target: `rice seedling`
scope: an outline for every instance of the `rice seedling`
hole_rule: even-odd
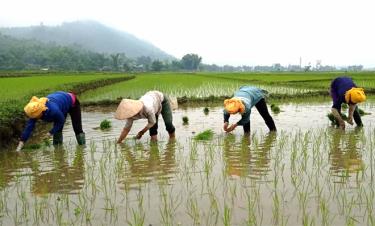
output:
[[[111,121],[110,121],[106,119],[103,119],[105,120],[101,121],[100,125],[100,129],[103,130],[107,130],[111,128],[112,126]]]
[[[280,113],[280,107],[275,104],[271,104],[271,108],[272,112],[276,114]]]
[[[203,111],[205,115],[208,115],[210,110],[209,109],[208,107],[204,107]]]
[[[188,125],[189,124],[189,120],[188,116],[184,116],[182,117],[183,125]]]
[[[209,129],[207,130],[206,130],[198,134],[193,138],[196,140],[205,141],[210,140],[212,139],[214,134],[213,130]]]

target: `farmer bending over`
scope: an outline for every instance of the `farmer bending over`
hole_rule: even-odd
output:
[[[343,102],[349,105],[348,114],[348,118],[347,122],[353,126],[353,117],[357,126],[363,126],[361,118],[358,110],[357,103],[365,102],[366,96],[364,92],[363,88],[357,88],[357,87],[351,78],[347,77],[337,77],[331,82],[330,93],[333,101],[333,105],[331,111],[334,116],[338,122],[341,129],[345,129],[345,123],[341,116],[341,106]]]
[[[136,139],[140,139],[148,129],[151,137],[151,141],[157,141],[158,117],[161,114],[163,118],[166,128],[169,134],[170,139],[175,137],[175,128],[172,122],[172,113],[170,101],[168,97],[162,93],[158,91],[149,91],[138,100],[127,99],[123,99],[119,105],[116,111],[115,116],[116,119],[122,120],[126,119],[126,123],[117,142],[117,143],[121,143],[125,139],[129,132],[132,126],[134,120],[142,119],[144,118],[148,120],[148,124],[136,135]]]
[[[276,131],[275,123],[274,123],[273,119],[269,113],[267,107],[266,102],[264,98],[265,94],[264,91],[256,87],[246,86],[242,86],[239,90],[235,92],[233,98],[224,100],[224,127],[223,127],[226,132],[230,132],[234,130],[238,125],[243,126],[244,133],[250,133],[250,121],[251,107],[255,106],[265,122],[270,131]],[[238,122],[233,124],[229,126],[229,119],[231,114],[236,114],[240,113],[242,117]]]
[[[79,145],[85,145],[85,135],[82,129],[82,125],[80,103],[75,94],[59,91],[48,95],[47,97],[38,98],[33,96],[28,104],[24,108],[26,115],[30,118],[27,123],[25,128],[21,136],[17,151],[21,150],[27,140],[30,136],[33,130],[38,119],[40,119],[46,122],[54,122],[53,128],[49,131],[48,136],[53,136],[53,144],[56,145],[62,144],[63,140],[62,130],[64,126],[67,115],[68,112],[71,117],[72,124],[76,137],[77,141]]]

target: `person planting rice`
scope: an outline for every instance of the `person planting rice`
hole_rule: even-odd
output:
[[[149,91],[138,100],[127,99],[123,99],[119,105],[116,111],[115,116],[116,119],[122,120],[126,119],[126,123],[118,139],[117,143],[121,143],[125,139],[129,132],[132,126],[134,120],[143,119],[143,118],[148,120],[148,124],[136,135],[136,139],[140,139],[148,129],[152,141],[157,141],[158,117],[161,114],[165,123],[166,129],[169,134],[170,139],[173,139],[175,136],[175,128],[172,122],[172,112],[171,105],[170,101],[168,97],[162,93],[158,91]]]
[[[330,94],[333,100],[332,113],[338,122],[341,129],[345,129],[345,123],[341,116],[341,106],[343,102],[349,105],[348,112],[348,118],[347,122],[353,126],[353,117],[356,124],[361,127],[363,126],[361,118],[359,113],[357,104],[366,101],[366,96],[363,88],[358,88],[350,77],[342,77],[338,77],[334,79],[331,83],[330,90]]]
[[[265,99],[265,91],[260,89],[256,87],[248,86],[242,86],[239,90],[235,92],[233,98],[224,100],[224,127],[223,127],[226,132],[230,132],[234,130],[238,125],[243,126],[244,133],[250,133],[250,121],[251,107],[255,106],[265,122],[270,131],[276,131],[276,127],[273,119],[269,113],[267,107]],[[238,122],[233,124],[229,126],[229,119],[231,114],[236,114],[241,113],[241,118]]]
[[[82,129],[82,125],[80,103],[78,99],[75,94],[61,91],[57,91],[45,97],[40,98],[33,96],[28,104],[24,108],[26,115],[30,118],[27,123],[25,128],[21,136],[17,151],[21,150],[27,140],[30,136],[35,126],[36,122],[40,119],[47,122],[53,122],[54,124],[52,129],[48,132],[47,136],[53,136],[53,144],[56,145],[62,144],[63,140],[62,130],[64,126],[68,112],[71,117],[72,124],[76,137],[77,141],[79,145],[85,145],[85,134]]]

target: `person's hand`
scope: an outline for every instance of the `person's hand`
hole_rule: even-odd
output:
[[[340,129],[345,130],[345,123],[342,119],[339,123],[339,125]]]
[[[49,132],[47,132],[46,135],[46,139],[51,139],[53,135]]]
[[[353,125],[353,117],[349,117],[347,121],[350,125]]]
[[[141,139],[142,135],[143,137],[144,132],[143,131],[139,131],[137,135],[136,134],[136,139]]]
[[[227,129],[228,131],[228,127],[229,123],[227,122],[225,122],[223,127],[224,131],[228,132]]]
[[[24,143],[23,141],[22,141],[20,141],[16,149],[17,152],[21,151],[22,147],[23,149]]]
[[[230,132],[234,130],[237,126],[236,124],[232,124],[226,131],[226,132]]]

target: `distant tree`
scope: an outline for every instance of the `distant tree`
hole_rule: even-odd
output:
[[[305,73],[306,72],[310,71],[311,67],[311,65],[306,66],[304,68]]]
[[[130,61],[126,61],[123,65],[123,69],[125,72],[129,72],[133,70],[133,66]]]
[[[187,54],[183,56],[181,60],[181,64],[183,68],[183,69],[188,70],[197,70],[202,60],[203,59],[196,54]]]
[[[170,70],[173,71],[177,71],[181,69],[182,69],[182,63],[179,61],[173,60],[170,64]]]
[[[110,56],[112,60],[112,63],[114,70],[118,70],[119,60],[120,54],[118,53],[114,54],[111,54]]]
[[[163,67],[163,62],[162,62],[159,60],[154,60],[152,63],[151,67],[153,71],[161,71]]]
[[[150,70],[152,62],[152,59],[148,56],[143,56],[136,58],[136,64],[141,67],[142,67],[146,70]]]

